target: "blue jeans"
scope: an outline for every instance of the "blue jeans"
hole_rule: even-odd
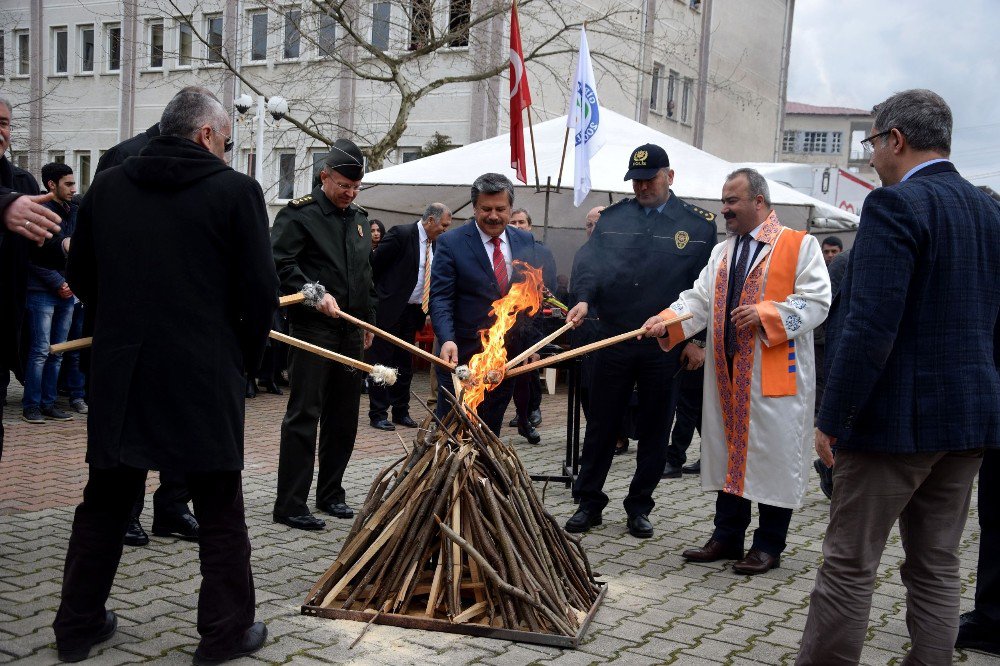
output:
[[[80,367],[80,351],[73,351],[64,353],[63,360],[60,387],[68,389],[70,400],[81,399],[85,398],[85,387],[86,381],[85,376]],[[72,312],[71,323],[67,340],[74,340],[83,337],[83,330],[84,308],[82,303],[76,299]]]
[[[73,314],[73,300],[61,298],[50,293],[30,291],[27,297],[27,308],[29,320],[30,349],[25,373],[23,409],[54,406],[57,396],[57,382],[62,355],[49,353],[49,345],[66,341]]]

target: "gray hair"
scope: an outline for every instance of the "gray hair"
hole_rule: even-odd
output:
[[[438,220],[450,213],[448,207],[440,203],[433,203],[428,205],[421,218],[421,222],[425,222],[432,217]]]
[[[874,127],[881,131],[888,131],[894,128],[898,130],[915,150],[931,150],[940,152],[947,157],[950,153],[951,137],[953,122],[951,110],[945,101],[938,94],[926,89],[912,89],[897,93],[873,108]]]
[[[511,217],[516,214],[521,213],[525,215],[529,227],[532,226],[532,219],[530,213],[524,208],[518,208],[511,211]]]
[[[8,99],[4,97],[0,97],[0,103],[6,106],[8,110],[8,113],[13,114],[12,103]]]
[[[748,182],[750,198],[755,198],[759,195],[763,195],[764,203],[769,207],[772,205],[769,193],[769,189],[766,178],[755,169],[744,167],[735,170],[726,177],[726,183],[740,176],[744,176]]]
[[[509,204],[513,205],[514,199],[514,190],[513,185],[507,177],[501,174],[495,173],[485,173],[476,179],[471,188],[471,202],[474,207],[480,194],[495,194],[503,191],[507,192],[509,199]]]
[[[225,126],[229,120],[228,114],[216,98],[212,95],[194,91],[183,91],[174,96],[165,108],[160,120],[160,131],[163,136],[177,136],[193,140],[201,127],[208,125],[217,130]]]

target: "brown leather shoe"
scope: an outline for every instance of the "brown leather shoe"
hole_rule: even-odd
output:
[[[738,560],[743,558],[743,553],[742,546],[734,545],[728,545],[722,542],[711,539],[702,547],[685,550],[682,554],[682,557],[689,561],[698,562],[712,562],[720,560],[729,559]]]
[[[733,570],[737,573],[747,575],[755,575],[764,573],[780,566],[780,557],[776,557],[757,549],[752,548],[744,559],[734,563]]]

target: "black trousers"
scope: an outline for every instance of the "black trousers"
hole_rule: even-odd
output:
[[[175,472],[159,471],[160,484],[154,493],[153,498],[154,513],[153,521],[156,522],[158,517],[169,519],[189,513],[188,503],[191,499],[191,494],[187,487],[184,475]],[[138,521],[144,509],[145,493],[143,492],[137,498],[132,510],[131,518]]]
[[[359,371],[293,347],[289,353],[289,396],[286,414],[281,425],[277,490],[273,513],[279,517],[294,517],[308,514],[307,498],[312,481],[317,450],[317,426],[319,431],[318,448],[319,467],[316,494],[317,506],[345,502],[343,478],[354,447],[357,431],[362,375]],[[356,328],[344,326],[318,331],[293,325],[291,335],[327,349],[359,360],[362,352],[361,334]]]
[[[679,384],[676,410],[670,443],[667,449],[667,462],[677,467],[683,466],[686,461],[686,452],[692,441],[695,430],[701,435],[704,374],[704,365],[703,367],[693,371],[683,370],[678,378]]]
[[[627,515],[649,514],[655,505],[652,495],[662,475],[666,460],[667,437],[676,399],[676,383],[672,379],[678,367],[679,350],[663,353],[655,340],[644,339],[640,341],[628,341],[595,352],[588,419],[581,458],[581,468],[574,486],[574,496],[580,500],[580,509],[599,513],[610,501],[603,489],[613,458],[615,446],[634,386],[638,387],[638,437],[636,467],[624,505]]]
[[[396,383],[391,386],[386,386],[370,383],[368,392],[370,405],[369,417],[372,422],[386,420],[390,407],[393,419],[397,420],[409,415],[410,390],[412,379],[412,354],[407,351],[376,336],[367,354],[370,363],[386,365],[397,369],[398,375]],[[426,316],[419,304],[408,304],[395,325],[386,329],[390,333],[408,342],[413,342],[418,331],[423,328]]]
[[[751,523],[751,501],[742,497],[719,491],[716,502],[715,529],[712,538],[723,543],[743,545],[746,531]],[[788,529],[793,511],[791,509],[758,503],[759,515],[759,525],[754,533],[751,547],[777,557],[785,550]]]
[[[981,533],[975,599],[975,609],[978,615],[1000,629],[1000,449],[986,449],[979,475],[978,498],[978,510]]]
[[[146,471],[125,466],[109,469],[90,468],[82,502],[76,510],[67,552],[60,605],[53,625],[59,649],[75,649],[89,643],[104,623],[107,602],[123,549],[122,541],[136,497],[144,492]],[[250,563],[250,545],[245,519],[241,471],[220,471],[184,475],[192,495],[195,514],[200,525],[199,552],[202,580],[199,594],[197,624],[203,651],[212,654],[226,653],[234,648],[254,619],[255,595]]]

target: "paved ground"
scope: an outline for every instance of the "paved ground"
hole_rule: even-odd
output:
[[[283,397],[263,395],[248,402],[245,486],[257,592],[258,618],[267,622],[270,636],[264,649],[242,663],[457,664],[790,664],[795,657],[819,558],[829,504],[817,489],[811,490],[802,509],[795,513],[781,568],[757,577],[738,576],[722,564],[699,565],[684,562],[678,553],[686,547],[705,542],[711,528],[714,497],[702,493],[695,477],[664,481],[657,490],[656,537],[639,541],[626,534],[621,503],[635,461],[634,453],[616,458],[607,487],[612,500],[603,525],[584,538],[590,560],[610,590],[583,644],[576,651],[374,625],[354,649],[348,648],[363,626],[357,623],[306,617],[298,613],[307,591],[335,559],[350,523],[329,518],[327,532],[305,533],[271,523],[271,512],[276,476],[279,425],[285,402]],[[32,427],[19,419],[20,388],[12,387],[11,404],[3,412],[8,441],[0,471],[0,662],[55,663],[54,641],[50,626],[57,606],[62,564],[74,505],[79,501],[84,480],[84,421]],[[198,638],[194,626],[199,577],[195,544],[154,537],[147,548],[126,548],[108,607],[121,617],[117,635],[93,652],[95,663],[189,663]],[[907,644],[904,595],[898,572],[902,553],[898,533],[892,535],[880,570],[863,664],[899,664]],[[367,400],[363,400],[358,446],[346,479],[348,498],[360,503],[375,472],[401,453],[397,437],[367,427]],[[533,447],[514,435],[526,465],[534,473],[558,473],[565,433],[565,395],[544,396],[543,444]],[[974,507],[962,544],[963,607],[970,608],[974,589],[978,531]],[[562,485],[548,484],[544,503],[563,520],[574,511],[569,492]],[[982,654],[956,652],[956,662],[994,665],[999,661]],[[149,529],[152,499],[148,498],[143,523]]]

